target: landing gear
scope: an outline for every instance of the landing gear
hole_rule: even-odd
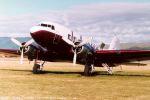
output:
[[[94,67],[92,66],[85,66],[84,71],[84,75],[87,76],[91,76],[92,75],[94,71]]]
[[[33,69],[33,73],[35,74],[39,74],[41,72],[40,67],[40,65],[38,64],[34,64]]]
[[[33,71],[32,69],[33,74],[40,74],[42,72],[44,63],[46,62],[44,60],[43,64],[41,61],[38,65],[38,62],[36,60],[35,63],[33,67]]]
[[[94,70],[94,57],[93,53],[89,52],[88,52],[86,56],[86,61],[84,71],[84,75],[87,76],[91,76],[93,74]]]

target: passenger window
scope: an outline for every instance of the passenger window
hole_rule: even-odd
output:
[[[51,25],[48,25],[48,27],[51,27]]]

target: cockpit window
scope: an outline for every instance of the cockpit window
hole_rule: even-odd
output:
[[[41,24],[41,26],[47,27],[47,24]]]
[[[52,28],[50,29],[55,30],[55,27],[52,25],[44,24],[40,24],[40,26]]]
[[[51,25],[48,25],[48,27],[51,27]]]
[[[55,30],[55,28],[52,24],[52,28],[51,26],[52,30]]]

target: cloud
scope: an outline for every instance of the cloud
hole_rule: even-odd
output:
[[[93,36],[94,41],[98,43],[102,41],[108,43],[110,42],[112,38],[116,35],[119,37],[121,42],[145,42],[150,41],[149,36],[150,38],[150,4],[144,4],[146,3],[141,4],[137,4],[131,3],[132,4],[124,3],[113,3],[109,4],[97,4],[85,5],[73,7],[68,10],[64,11],[50,11],[46,13],[35,14],[31,15],[26,15],[10,17],[0,17],[0,33],[4,33],[0,35],[0,36],[7,35],[12,35],[19,34],[23,36],[29,36],[29,31],[31,27],[38,24],[39,22],[44,21],[53,21],[64,25],[68,27],[74,31],[84,36]]]
[[[149,14],[150,8],[150,4],[129,4],[125,3],[127,4],[98,4],[87,6],[81,6],[77,8],[78,10],[73,13],[72,14],[73,19],[76,26],[72,28],[79,27],[80,27],[80,31],[85,35],[88,34],[92,34],[92,36],[100,37],[102,38],[104,37],[106,39],[102,39],[106,42],[110,42],[112,37],[116,34],[119,35],[120,38],[122,42],[141,42],[150,41],[150,39],[148,38],[150,35],[150,12]],[[105,37],[102,35],[107,34]],[[139,37],[143,37],[142,39]],[[72,12],[74,11],[69,11]]]

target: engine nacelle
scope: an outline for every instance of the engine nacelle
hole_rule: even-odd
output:
[[[22,51],[23,48],[23,52],[25,54],[30,50],[30,46],[26,46],[28,47],[19,47],[19,53],[21,53]]]
[[[24,55],[28,56],[28,59],[31,61],[36,58],[37,47],[36,49],[34,46],[30,45],[26,47],[20,47],[18,51],[18,53],[22,54],[21,53],[23,48],[23,51]]]
[[[89,53],[92,54],[94,54],[94,50],[95,51],[93,47],[89,44],[84,44],[86,45],[80,46],[82,47],[72,48],[72,50],[74,53],[76,48],[77,56],[77,58],[80,63],[85,63],[86,61],[86,59]]]

